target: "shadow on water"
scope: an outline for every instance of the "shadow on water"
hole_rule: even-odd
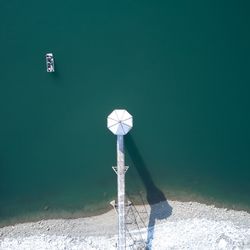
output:
[[[52,73],[50,73],[52,78],[56,80],[59,80],[60,79],[59,68],[58,70],[58,65],[55,66],[55,71]]]
[[[147,166],[144,161],[130,133],[126,137],[126,145],[127,151],[141,179],[146,190],[146,198],[149,205],[151,209],[149,219],[147,237],[147,249],[151,249],[152,243],[154,236],[154,229],[156,220],[160,220],[168,218],[172,213],[172,208],[169,204],[163,192],[157,187],[153,181]]]

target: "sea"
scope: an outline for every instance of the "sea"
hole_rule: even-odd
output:
[[[126,164],[129,168],[126,174],[126,190],[128,197],[136,203],[157,202],[161,199],[197,201],[235,209],[250,211],[250,31],[250,1],[220,0],[191,1],[136,0],[50,1],[13,0],[0,2],[0,214],[0,225],[45,218],[86,216],[108,210],[110,201],[116,198],[116,175],[112,168],[116,163],[116,137],[107,128],[107,116],[115,109],[126,109],[133,117],[134,125],[129,134],[125,136],[125,149]],[[45,53],[53,53],[55,60],[55,73],[46,73]]]

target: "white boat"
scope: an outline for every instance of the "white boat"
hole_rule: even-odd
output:
[[[53,72],[55,71],[54,58],[52,53],[47,53],[46,56],[46,62],[47,72]]]

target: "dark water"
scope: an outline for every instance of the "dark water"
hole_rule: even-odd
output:
[[[127,162],[130,166],[127,176],[128,193],[135,196],[140,191],[145,192],[143,177],[136,170],[135,165],[143,162],[156,186],[165,193],[167,198],[204,200],[246,209],[250,209],[250,100],[249,96],[250,40],[250,3],[246,1],[112,1],[12,1],[0,1],[0,118],[0,215],[1,221],[18,217],[26,218],[43,213],[48,216],[67,212],[70,217],[75,211],[91,212],[105,208],[108,202],[116,196],[116,177],[111,168],[116,163],[115,138],[106,128],[106,117],[114,108],[126,108],[134,117],[134,128],[126,139]],[[57,71],[53,74],[46,73],[44,55],[48,52],[54,52]]]

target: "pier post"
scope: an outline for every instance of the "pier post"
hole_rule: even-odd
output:
[[[124,148],[123,135],[117,135],[117,174],[118,200],[118,249],[121,250],[125,250],[126,248],[126,239],[125,222],[126,224],[125,217],[125,175],[126,169],[125,171]]]

